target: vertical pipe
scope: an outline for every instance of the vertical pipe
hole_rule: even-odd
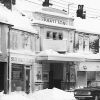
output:
[[[7,67],[8,75],[8,91],[10,94],[11,90],[11,68],[10,55],[10,33],[11,27],[9,27],[8,38],[8,69]]]

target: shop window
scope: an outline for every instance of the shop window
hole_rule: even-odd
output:
[[[90,38],[89,45],[90,51],[95,54],[98,53],[99,53],[99,36],[97,35],[90,35],[89,40]]]
[[[12,64],[12,74],[11,78],[12,76],[11,81],[11,85],[12,83],[11,87],[12,85],[11,90],[14,91],[20,91],[18,90],[23,91],[24,91],[24,84],[23,86],[24,82],[24,65],[20,64]]]

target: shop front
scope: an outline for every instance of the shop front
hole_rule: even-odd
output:
[[[8,67],[7,62],[7,56],[5,55],[0,55],[0,92],[3,92],[4,90],[4,93],[7,93],[8,89],[8,85],[7,82],[8,84],[7,75],[7,71]]]
[[[48,50],[44,51],[41,52],[41,53],[37,55],[36,59],[37,63],[41,66],[41,75],[42,89],[46,88],[50,88],[50,89],[54,87],[64,90],[72,90],[76,88],[76,80],[77,82],[76,78],[77,80],[76,75],[76,69],[78,65],[79,67],[80,62],[84,62],[85,59],[81,57],[74,57],[74,56],[72,57],[69,55],[56,53],[55,51],[51,50],[46,51]],[[55,54],[53,53],[55,52]]]
[[[34,56],[19,54],[15,53],[17,54],[11,53],[10,56],[10,61],[9,63],[10,67],[9,71],[10,73],[11,70],[11,75],[9,72],[10,76],[9,74],[9,76],[11,80],[11,84],[10,88],[12,92],[15,91],[25,91],[27,93],[32,92],[33,83],[32,85],[33,82],[32,81],[33,77],[32,79],[33,74],[32,69],[33,71],[34,60]]]
[[[91,61],[93,62],[90,61],[86,61],[88,62],[81,62],[78,69],[77,70],[77,87],[95,87],[100,86],[100,62],[96,61]]]

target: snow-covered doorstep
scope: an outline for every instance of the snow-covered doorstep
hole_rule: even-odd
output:
[[[73,92],[66,92],[62,90],[55,88],[51,89],[46,89],[37,91],[33,93],[28,94],[28,95],[23,92],[13,92],[9,94],[3,94],[1,91],[0,96],[0,100],[75,100]]]

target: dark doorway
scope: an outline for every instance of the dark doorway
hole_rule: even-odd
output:
[[[49,88],[52,89],[54,87],[61,89],[61,82],[63,78],[63,64],[61,63],[51,63],[50,66],[49,79]]]
[[[25,79],[26,84],[25,82],[26,86],[26,93],[29,94],[30,92],[30,66],[26,66],[26,70],[25,74],[26,73],[25,77],[26,81]]]
[[[4,63],[2,62],[0,62],[0,92],[3,91],[4,91]]]

